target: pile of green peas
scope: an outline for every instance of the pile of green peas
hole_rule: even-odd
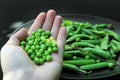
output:
[[[25,39],[27,40],[22,41],[20,44],[20,45],[26,52],[30,58],[30,59],[34,61],[35,64],[40,65],[41,65],[45,62],[50,62],[52,59],[52,55],[50,54],[55,53],[58,51],[57,44],[53,37],[51,37],[51,32],[49,31],[43,31],[43,29],[38,29],[38,31],[34,32],[31,33],[33,34]]]
[[[64,51],[63,62],[63,69],[70,69],[72,71],[86,73],[92,72],[92,71],[104,68],[114,68],[114,66],[118,64],[117,57],[120,52],[120,35],[112,30],[114,29],[114,25],[110,24],[103,23],[99,24],[91,24],[88,22],[77,22],[69,20],[65,20],[65,18],[62,23],[62,26],[66,27],[67,31],[67,35],[65,47]]]

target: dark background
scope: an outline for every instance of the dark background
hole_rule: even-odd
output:
[[[120,1],[118,0],[0,0],[0,48],[2,47],[4,43],[8,40],[8,37],[6,35],[13,32],[15,30],[8,27],[13,23],[19,21],[23,21],[24,23],[30,20],[35,18],[40,12],[45,12],[50,9],[53,9],[57,11],[57,14],[73,13],[78,14],[87,14],[92,15],[99,16],[107,18],[120,22]],[[116,75],[116,76],[108,78],[106,79],[113,80],[118,80],[120,79],[119,77],[120,75]],[[2,71],[0,74],[1,80],[2,80]]]

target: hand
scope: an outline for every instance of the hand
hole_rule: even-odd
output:
[[[23,28],[14,34],[2,48],[1,51],[1,63],[3,74],[3,80],[55,80],[59,79],[62,68],[63,54],[65,42],[66,36],[66,32],[65,28],[61,27],[62,17],[60,16],[56,16],[56,12],[53,10],[49,10],[47,13],[41,12],[37,17],[28,32],[25,28]],[[51,32],[51,34],[57,42],[58,48],[58,53],[54,53],[52,54],[52,58],[53,58],[51,62],[46,62],[42,65],[39,66],[34,64],[34,62],[30,59],[26,53],[19,45],[21,41],[25,40],[26,37],[32,35],[30,34],[34,31],[36,31],[40,28],[41,28],[46,31],[46,30],[50,30]]]

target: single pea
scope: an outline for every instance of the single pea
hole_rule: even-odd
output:
[[[25,48],[25,52],[26,51],[30,49],[30,46],[28,44]]]
[[[34,63],[37,64],[41,64],[39,62],[39,58],[37,57],[34,58]]]
[[[114,67],[114,63],[109,63],[108,66],[109,68],[113,68]]]
[[[28,43],[29,45],[33,45],[34,41],[35,40],[29,40]]]
[[[40,42],[41,41],[40,37],[36,37],[35,40],[35,41]]]
[[[35,37],[40,37],[41,36],[40,33],[35,33]]]
[[[46,31],[46,35],[49,36],[51,35],[51,32],[50,31]]]
[[[32,32],[32,36],[35,36],[36,32]]]
[[[39,50],[40,48],[40,46],[39,45],[34,46],[37,47],[35,48]]]
[[[52,44],[53,47],[57,47],[57,45],[54,41]]]
[[[46,42],[45,44],[47,47],[52,45],[51,44],[50,42]]]
[[[39,51],[40,52],[43,54],[44,53],[44,49],[41,48]]]
[[[33,61],[35,57],[35,55],[33,54],[31,54],[30,57]]]
[[[24,46],[26,45],[26,42],[24,41],[23,40],[20,44]]]
[[[99,61],[101,60],[96,60],[97,63],[101,62]]]
[[[73,56],[73,59],[76,60],[79,58],[77,56]]]
[[[69,36],[73,36],[74,35],[71,31],[71,33],[69,33]]]
[[[35,36],[31,36],[31,39],[35,39]]]
[[[37,57],[41,57],[42,56],[41,52],[37,52],[36,55]]]
[[[38,29],[39,34],[40,33],[45,32],[41,29]]]
[[[27,52],[28,54],[29,55],[30,55],[34,53],[30,48]]]
[[[44,60],[43,59],[39,59],[39,63],[42,64],[44,63]]]
[[[46,42],[46,38],[44,36],[42,39],[42,43],[45,43]]]
[[[76,38],[76,42],[79,42],[80,40],[80,38]]]
[[[39,44],[38,41],[34,41],[34,45],[38,45]]]
[[[48,62],[52,60],[52,56],[51,55],[47,55],[46,58],[47,63]]]
[[[45,44],[41,44],[41,48],[43,49],[47,49],[46,48]]]
[[[50,46],[47,51],[50,53],[52,53],[52,48]]]
[[[48,51],[45,51],[45,54],[46,56],[50,54],[49,53]]]
[[[36,53],[40,51],[38,50],[33,51]]]
[[[30,47],[32,48],[30,49],[35,51],[36,49],[37,48],[33,45]]]
[[[19,46],[24,49],[26,48],[22,45]]]
[[[42,57],[43,62],[44,61],[46,61],[46,56],[44,54]]]
[[[27,37],[26,40],[26,41],[30,41],[32,38],[31,37]]]
[[[85,59],[89,59],[91,57],[89,56],[85,56]]]
[[[44,31],[42,34],[42,36],[45,36],[46,35]]]
[[[53,52],[57,52],[58,50],[58,48],[57,47],[53,47],[52,51],[53,49]]]

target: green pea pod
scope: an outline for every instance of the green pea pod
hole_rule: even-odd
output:
[[[120,36],[118,34],[111,30],[104,29],[104,31],[106,31],[109,35],[114,37],[116,40],[120,41]]]
[[[97,24],[99,25],[95,26],[97,28],[104,29],[112,26],[112,24]]]
[[[65,60],[62,62],[75,65],[79,66],[82,65],[92,64],[96,62],[94,59],[82,59],[78,60]]]
[[[63,58],[66,59],[72,59],[72,55],[70,54],[63,54]]]
[[[76,34],[78,35],[74,35],[66,40],[66,43],[73,41],[77,38],[85,38],[89,39],[92,38],[88,35],[82,34]]]
[[[117,47],[118,51],[120,51],[120,42],[119,42],[115,40],[110,41],[115,44]]]
[[[101,31],[93,30],[89,30],[92,32],[97,35],[101,35],[102,36],[106,34],[106,32],[105,31]]]
[[[110,41],[110,46],[115,53],[117,53],[119,51],[116,45],[111,42]]]
[[[94,47],[94,45],[90,43],[86,42],[75,42],[71,45],[73,46],[82,47]]]
[[[75,34],[79,34],[81,32],[82,28],[80,25],[75,32]]]
[[[112,48],[109,49],[111,50],[109,50],[111,55],[112,55],[113,58],[117,58],[115,57],[117,56]]]
[[[72,26],[68,26],[67,29],[67,36],[69,36],[69,33],[73,31],[73,27]]]
[[[97,38],[96,35],[91,32],[90,29],[88,29],[82,28],[82,32],[83,31],[89,35],[94,36],[95,40]]]
[[[93,44],[95,44],[95,45],[100,43],[100,40],[96,39],[94,40],[81,40],[81,42],[85,42]]]
[[[62,23],[62,26],[67,27],[67,26],[71,26],[73,23],[73,22],[69,20],[65,20],[65,18]]]
[[[81,74],[87,74],[88,72],[80,69],[76,66],[71,64],[65,63],[63,63],[63,68],[72,70]]]
[[[89,51],[97,56],[99,56],[105,59],[109,60],[113,59],[112,58],[111,54],[106,51],[102,50],[103,49],[90,48],[84,48],[81,50],[85,51]]]
[[[85,70],[91,70],[98,69],[106,67],[113,67],[114,65],[114,63],[112,62],[98,62],[100,63],[91,64],[80,66],[80,69]],[[111,66],[111,64],[112,64],[112,65]]]
[[[106,35],[101,41],[100,45],[102,49],[107,50],[108,48],[109,37],[107,33]]]
[[[85,56],[80,50],[73,50],[69,51],[64,51],[64,54],[76,55]]]

